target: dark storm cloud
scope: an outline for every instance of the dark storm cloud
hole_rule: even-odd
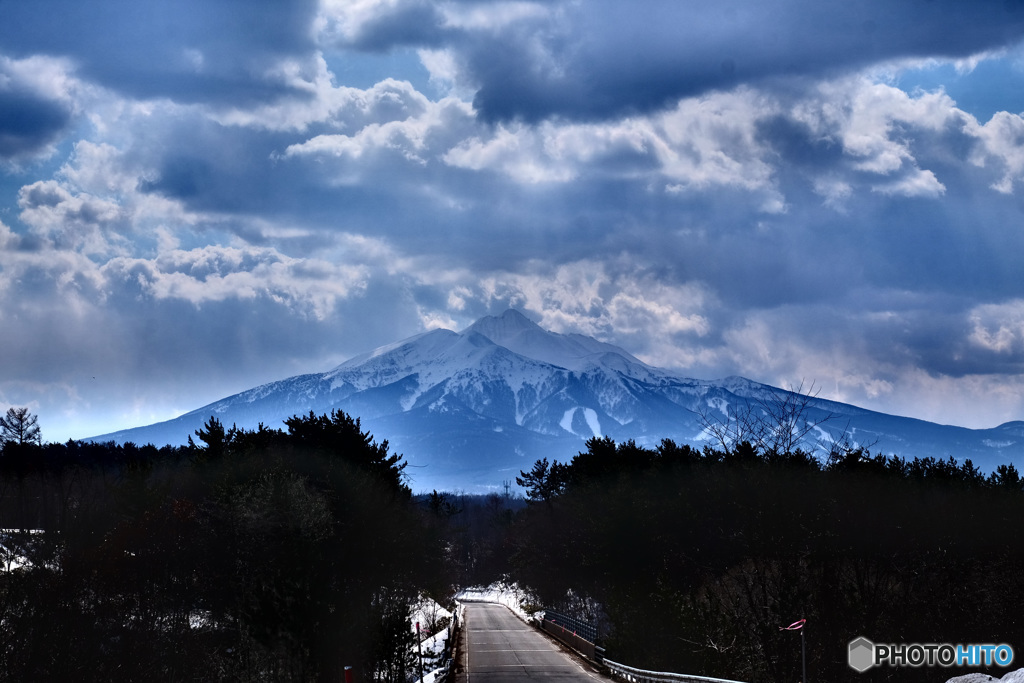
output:
[[[271,72],[277,59],[290,56],[306,57],[313,47],[312,24],[317,4],[314,0],[270,1],[236,0],[162,0],[158,2],[138,2],[123,0],[91,3],[68,0],[52,0],[45,3],[4,2],[0,27],[0,52],[17,57],[35,54],[67,57],[75,63],[81,76],[137,98],[170,97],[183,102],[211,101],[232,103],[261,101],[294,92]]]
[[[397,5],[392,11],[383,13],[361,25],[359,32],[352,43],[352,47],[373,52],[386,52],[396,45],[407,45],[430,46],[438,44],[451,33],[441,27],[445,19],[435,2],[415,2]]]
[[[226,127],[209,120],[186,119],[166,121],[159,131],[139,131],[142,136],[153,135],[154,143],[144,159],[152,172],[138,184],[139,191],[160,195],[181,201],[191,209],[248,215],[260,213],[270,215],[296,207],[305,192],[301,179],[287,177],[271,159],[271,154],[288,139],[283,135],[241,127]],[[162,144],[167,139],[176,140],[173,145]]]
[[[1019,40],[1024,30],[1024,13],[1015,2],[896,2],[877,0],[849,3],[784,0],[759,3],[712,2],[647,4],[642,13],[623,3],[602,4],[600,9],[584,2],[570,20],[572,39],[561,38],[550,46],[550,55],[561,70],[544,69],[523,50],[494,52],[499,58],[491,60],[481,51],[470,62],[481,83],[475,102],[486,119],[516,118],[536,119],[555,114],[583,117],[604,117],[655,109],[682,97],[777,76],[818,76],[891,58],[935,55],[964,56]]]
[[[71,120],[71,112],[65,103],[43,98],[32,93],[24,92],[11,92],[0,88],[0,159],[5,158],[10,159],[33,154],[55,141]]]
[[[711,0],[684,3],[671,0],[652,0],[639,6],[614,0],[590,0],[578,3],[535,3],[540,11],[503,24],[458,22],[458,12],[490,3],[452,3],[455,20],[418,1],[392,4],[348,38],[348,44],[380,50],[401,45],[433,45],[444,37],[477,90],[474,105],[486,121],[518,119],[535,121],[554,116],[588,119],[606,118],[655,110],[689,95],[778,77],[829,75],[896,58],[932,56],[963,57],[1012,44],[1024,37],[1024,4],[1018,0],[933,0],[825,2],[818,0],[769,0],[762,2]]]

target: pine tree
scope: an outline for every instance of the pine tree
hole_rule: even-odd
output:
[[[8,443],[27,444],[41,444],[41,431],[37,423],[39,418],[29,412],[27,408],[20,408],[10,407],[4,417],[0,417],[0,445]]]

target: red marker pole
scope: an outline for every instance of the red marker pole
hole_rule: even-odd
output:
[[[422,682],[424,678],[423,658],[422,651],[422,643],[420,635],[420,623],[416,622],[417,641],[419,654],[419,658],[420,680]]]
[[[344,679],[345,683],[353,683],[353,670],[351,666],[344,666]]]

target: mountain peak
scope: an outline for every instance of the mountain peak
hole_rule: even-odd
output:
[[[462,334],[477,333],[489,339],[495,344],[528,358],[544,362],[574,371],[582,371],[594,363],[601,363],[600,357],[609,354],[622,357],[627,364],[644,365],[621,348],[578,334],[561,334],[548,331],[515,309],[509,309],[499,316],[487,316],[470,325]]]
[[[525,332],[534,331],[544,331],[537,324],[515,309],[508,309],[499,316],[486,316],[478,320],[465,330],[463,334],[474,332],[481,334],[499,345]]]

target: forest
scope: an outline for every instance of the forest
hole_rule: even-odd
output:
[[[179,448],[71,442],[63,445],[7,442],[0,457],[0,513],[9,557],[27,558],[32,568],[0,574],[0,680],[339,681],[346,665],[360,673],[360,680],[405,681],[410,650],[409,605],[421,591],[442,590],[439,528],[414,501],[403,477],[404,460],[362,430],[358,419],[335,413],[290,418],[284,430],[227,430],[213,417],[197,435],[201,443]]]
[[[652,670],[686,672],[745,681],[801,680],[801,636],[781,628],[805,618],[808,679],[822,681],[861,680],[847,664],[847,644],[861,635],[876,643],[1024,643],[1024,539],[1019,531],[1024,508],[1020,475],[1010,463],[986,477],[968,461],[896,458],[846,448],[821,461],[803,452],[761,451],[744,442],[731,449],[695,449],[665,441],[652,450],[596,437],[569,464],[539,462],[519,479],[531,500],[512,537],[511,571],[546,604],[568,603],[563,608],[600,625],[610,657]],[[940,681],[958,674],[956,670],[882,668],[864,674],[873,680]]]
[[[780,628],[804,618],[809,680],[860,680],[846,664],[846,643],[860,636],[888,643],[1024,643],[1024,545],[1018,528],[1024,512],[1024,483],[1011,463],[986,476],[968,461],[897,458],[846,446],[825,457],[745,443],[700,450],[666,440],[652,448],[595,437],[568,463],[538,461],[516,478],[524,494],[411,493],[403,456],[362,429],[359,419],[339,412],[290,417],[281,429],[228,429],[213,417],[181,448],[7,438],[0,452],[0,522],[4,551],[0,576],[0,680],[337,681],[349,665],[361,680],[416,681],[409,607],[422,594],[448,605],[458,587],[513,580],[535,595],[536,604],[593,624],[609,657],[636,667],[758,682],[800,680],[800,635]],[[944,681],[958,670],[874,669],[871,680]]]

